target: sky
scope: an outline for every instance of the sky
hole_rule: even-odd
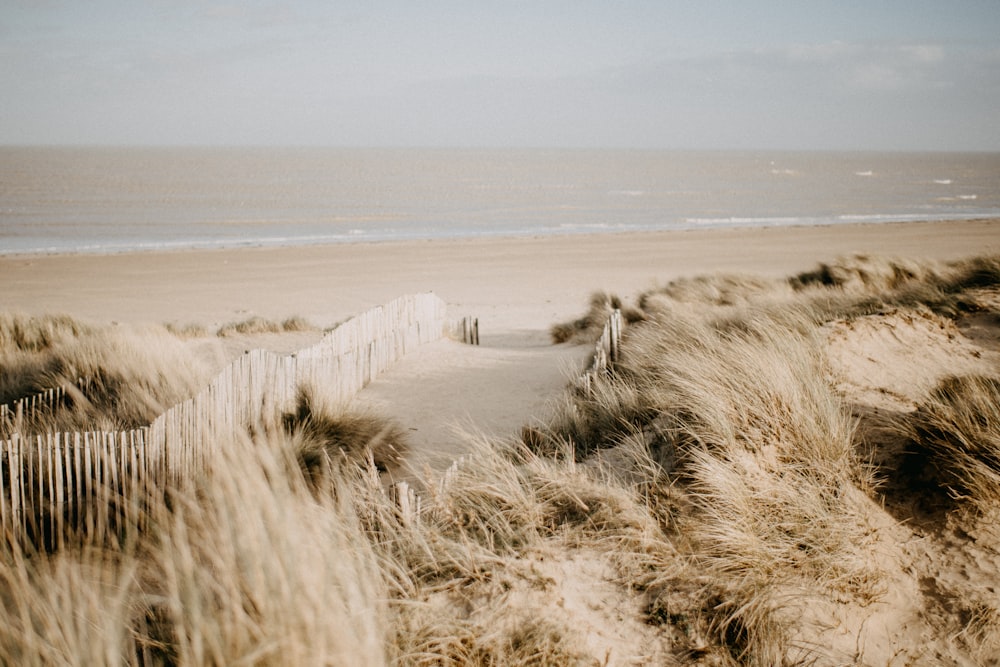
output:
[[[685,149],[1000,150],[1000,0],[845,0],[649,1],[533,0],[461,1],[351,0],[215,2],[211,0],[0,0],[0,144],[546,147]]]

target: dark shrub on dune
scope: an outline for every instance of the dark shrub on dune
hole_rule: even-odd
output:
[[[311,475],[319,474],[325,466],[344,461],[363,463],[371,458],[378,469],[384,471],[396,468],[400,463],[407,450],[404,430],[396,423],[380,415],[366,411],[346,409],[332,409],[322,404],[314,391],[308,388],[300,388],[294,411],[283,415],[283,425],[286,431],[295,438],[298,460],[304,471]]]
[[[626,307],[618,296],[604,292],[596,292],[591,296],[589,310],[580,318],[567,322],[555,324],[550,329],[550,335],[554,343],[574,343],[579,344],[596,342],[600,337],[609,317],[614,310],[621,310],[626,322],[632,323],[642,320],[644,316],[641,311],[633,308]]]

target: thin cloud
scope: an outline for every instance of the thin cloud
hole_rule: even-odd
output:
[[[485,9],[463,5],[420,7],[407,3],[294,3],[179,0],[175,2],[82,5],[74,3],[14,8],[0,25],[0,82],[7,94],[0,112],[0,140],[10,142],[81,142],[415,144],[697,147],[1000,148],[994,109],[1000,108],[1000,52],[995,39],[983,36],[994,15],[986,11],[976,19],[953,12],[902,13],[899,9],[824,10],[770,6],[767,11],[733,10],[712,23],[702,5],[667,11],[655,4],[613,9],[595,3],[573,14],[546,3],[496,3]],[[783,44],[786,33],[801,41]]]
[[[802,93],[822,88],[843,94],[909,91],[932,91],[959,85],[987,85],[998,80],[998,75],[977,66],[989,52],[975,49],[953,50],[941,44],[912,44],[894,45],[836,42],[819,44],[797,44],[662,62],[652,66],[640,66],[634,70],[643,85],[690,85],[700,80],[720,83],[745,91],[765,84],[778,92]]]

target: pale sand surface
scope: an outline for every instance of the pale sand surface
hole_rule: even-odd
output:
[[[426,465],[440,471],[467,453],[470,437],[502,438],[517,433],[521,426],[544,419],[553,400],[557,400],[571,378],[581,371],[593,349],[587,346],[551,345],[544,336],[508,339],[501,345],[473,347],[452,340],[443,340],[423,346],[386,371],[359,394],[355,403],[393,416],[408,432],[408,441],[412,450],[406,461],[409,469],[393,473],[404,478],[419,478]]]
[[[918,488],[902,474],[887,475],[879,489],[881,504],[873,504],[870,519],[878,533],[877,562],[885,577],[885,594],[874,604],[860,606],[817,603],[804,613],[802,627],[815,631],[805,639],[836,655],[853,656],[856,664],[1000,665],[1000,646],[986,647],[987,655],[970,656],[957,640],[972,608],[983,598],[996,605],[996,586],[1000,578],[1000,528],[994,515],[970,519],[941,507],[929,488]],[[1000,370],[1000,323],[995,314],[962,316],[957,323],[926,311],[893,311],[827,324],[827,355],[834,384],[856,416],[862,441],[877,443],[872,459],[881,469],[897,471],[909,444],[891,421],[915,410],[938,382],[951,375],[996,375]]]
[[[62,313],[104,321],[146,321],[216,325],[257,315],[274,319],[300,315],[324,327],[405,293],[434,291],[448,302],[455,315],[474,314],[480,317],[484,345],[492,335],[521,330],[538,330],[581,313],[590,292],[599,289],[629,294],[679,276],[718,271],[747,271],[779,276],[813,267],[815,263],[855,251],[917,257],[949,258],[1000,251],[1000,220],[984,221],[742,229],[505,239],[452,240],[279,248],[100,255],[0,257],[0,308],[35,313]]]

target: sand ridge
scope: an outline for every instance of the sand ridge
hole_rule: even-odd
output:
[[[909,444],[895,423],[912,413],[941,379],[952,375],[1000,373],[1000,355],[989,344],[1000,330],[983,325],[981,316],[968,315],[955,322],[924,310],[893,311],[835,322],[826,327],[828,356],[833,382],[859,420],[858,437],[862,443],[879,443],[872,462],[897,474],[886,478],[880,490],[882,505],[871,504],[870,519],[880,539],[876,551],[886,582],[883,598],[863,609],[851,605],[826,611],[825,623],[835,617],[836,625],[808,639],[822,645],[839,646],[847,660],[864,656],[866,664],[998,665],[996,655],[968,655],[961,645],[971,613],[986,600],[995,601],[1000,580],[1000,533],[993,517],[982,517],[954,511],[940,493],[905,475]],[[970,317],[977,321],[978,339],[969,339],[962,332]]]

